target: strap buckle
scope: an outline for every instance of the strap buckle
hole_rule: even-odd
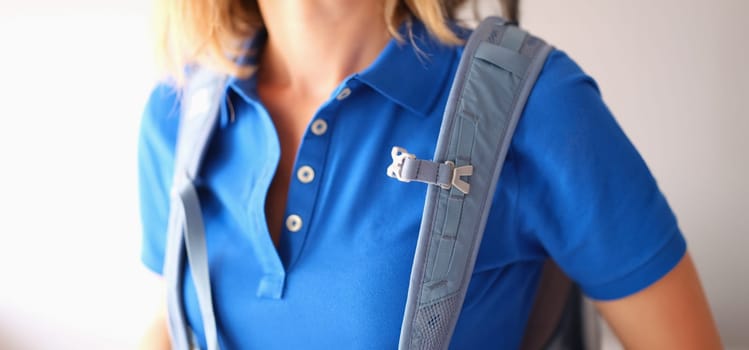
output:
[[[409,159],[416,160],[415,155],[408,152],[406,149],[397,146],[392,148],[391,154],[393,161],[387,170],[387,175],[402,182],[406,182],[417,181],[439,186],[444,189],[448,190],[454,187],[466,195],[470,190],[470,185],[460,177],[467,177],[473,175],[473,166],[471,165],[456,167],[455,163],[451,161],[447,161],[442,164],[420,160],[421,164],[428,163],[432,167],[437,164],[439,168],[433,168],[433,172],[442,173],[444,170],[449,172],[449,177],[431,173],[404,176],[403,171],[406,163]]]
[[[471,176],[473,173],[473,165],[468,165],[456,167],[453,161],[448,161],[444,162],[452,169],[452,173],[451,182],[446,184],[439,184],[444,189],[449,189],[452,187],[454,187],[465,194],[468,194],[470,190],[470,184],[466,182],[461,179],[462,176]]]
[[[391,151],[391,155],[393,160],[392,164],[388,167],[387,171],[387,175],[400,181],[405,182],[410,182],[411,180],[407,179],[402,176],[402,172],[404,164],[407,159],[415,159],[415,155],[410,153],[404,148],[395,146]]]

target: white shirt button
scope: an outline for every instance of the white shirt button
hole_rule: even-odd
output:
[[[309,183],[313,181],[315,176],[315,173],[313,168],[305,165],[300,167],[297,172],[297,176],[298,180],[302,183]]]
[[[321,119],[317,119],[312,123],[311,128],[312,133],[318,136],[320,136],[324,134],[327,130],[328,126],[325,120]]]
[[[347,87],[343,89],[342,89],[336,97],[337,100],[342,100],[348,97],[351,93],[351,89]]]
[[[287,229],[291,232],[298,232],[302,227],[302,220],[300,216],[295,214],[292,214],[287,217],[286,221],[286,225]]]

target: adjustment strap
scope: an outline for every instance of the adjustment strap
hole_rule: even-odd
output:
[[[218,341],[216,323],[211,290],[208,257],[204,227],[199,199],[197,192],[191,181],[186,178],[178,184],[179,190],[175,195],[180,199],[173,202],[179,206],[180,211],[184,216],[184,241],[188,260],[198,300],[206,342],[208,350],[216,350],[220,349]]]
[[[406,149],[399,147],[393,147],[391,154],[394,162],[388,168],[388,176],[398,179],[399,181],[406,182],[416,181],[439,186],[445,189],[449,189],[454,186],[466,195],[470,190],[470,184],[461,179],[462,176],[470,176],[473,172],[473,165],[468,165],[455,168],[454,162],[448,161],[442,163],[426,160],[416,159],[415,155],[408,153]]]

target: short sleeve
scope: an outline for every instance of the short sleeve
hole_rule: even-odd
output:
[[[597,85],[566,54],[555,50],[550,56],[531,94],[513,140],[512,157],[517,163],[519,181],[518,224],[520,232],[539,244],[590,297],[604,300],[621,298],[649,286],[671,270],[686,252],[686,243],[679,229],[674,215],[641,156],[627,138],[602,100]]]
[[[169,212],[169,195],[172,179],[174,156],[179,117],[179,110],[177,94],[173,88],[166,85],[160,85],[153,90],[145,108],[141,121],[138,145],[138,167],[140,208],[142,228],[142,241],[141,258],[143,263],[150,269],[157,273],[162,274],[166,241],[166,234]]]

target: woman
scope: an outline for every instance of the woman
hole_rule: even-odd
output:
[[[426,159],[433,153],[449,88],[463,48],[450,19],[462,1],[413,0],[403,1],[289,0],[164,2],[163,22],[164,55],[179,83],[183,67],[199,64],[234,75],[225,88],[227,101],[198,180],[208,244],[212,289],[222,349],[396,348],[425,188],[397,182],[385,176],[392,145],[399,145]],[[603,104],[594,83],[563,53],[557,50],[549,56],[517,128],[500,181],[461,317],[452,339],[453,349],[518,348],[544,259],[551,256],[588,294],[627,348],[715,349],[721,347],[710,312],[675,218],[643,162]],[[162,271],[179,99],[179,94],[165,84],[154,91],[143,118],[139,153],[144,241],[143,262],[158,274]],[[149,348],[169,348],[165,316],[161,313],[143,343]],[[188,280],[185,295],[187,317],[200,343],[205,344],[194,293]],[[269,293],[262,264],[279,265],[279,289]]]

